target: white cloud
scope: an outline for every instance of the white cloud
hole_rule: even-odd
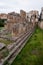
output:
[[[6,3],[1,2],[0,1],[0,6],[2,6]]]
[[[32,9],[35,9],[40,10],[40,9],[43,5],[43,0],[0,0],[0,12],[7,12],[5,13],[12,11],[20,12],[18,11],[21,9],[28,11]]]

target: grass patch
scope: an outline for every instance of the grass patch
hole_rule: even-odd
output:
[[[5,27],[0,27],[0,31],[1,30]]]
[[[13,62],[12,65],[43,65],[43,31],[38,28],[37,28],[34,34],[33,35],[30,39],[30,41],[29,39],[27,43],[20,53]]]
[[[7,45],[14,42],[15,41],[12,41],[0,38],[0,41],[1,43],[5,43]]]

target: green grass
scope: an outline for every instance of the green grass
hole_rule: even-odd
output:
[[[0,42],[3,43],[5,43],[7,45],[14,42],[14,41],[7,40],[5,39],[1,39],[0,37]]]
[[[5,27],[0,27],[0,31],[1,30]]]
[[[43,31],[38,28],[37,28],[35,32],[31,38],[30,37],[30,41],[29,39],[27,43],[25,46],[16,58],[13,62],[12,65],[43,65]]]

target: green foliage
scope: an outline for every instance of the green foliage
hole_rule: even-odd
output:
[[[3,27],[4,25],[4,23],[6,19],[0,19],[0,27]]]
[[[8,56],[9,52],[6,48],[6,51],[3,51],[3,55],[4,57]]]
[[[3,65],[11,65],[7,62],[9,61],[5,61]]]

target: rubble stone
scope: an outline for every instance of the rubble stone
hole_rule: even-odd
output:
[[[4,48],[2,47],[5,47],[5,44],[4,43],[0,43],[0,50]]]

